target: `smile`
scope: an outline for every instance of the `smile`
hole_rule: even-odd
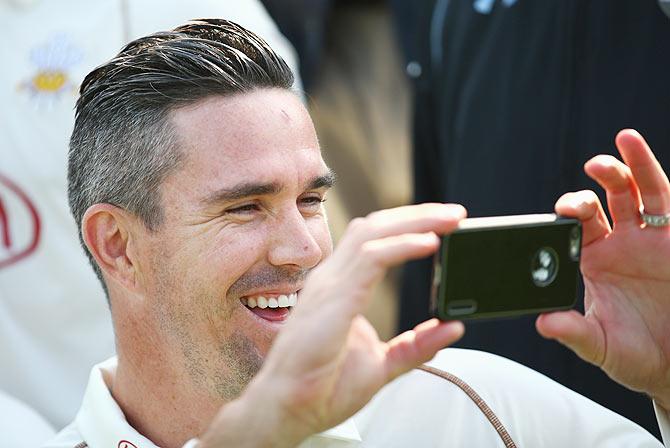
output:
[[[261,295],[242,298],[241,300],[244,305],[251,309],[256,308],[264,309],[267,308],[289,308],[295,306],[297,302],[297,293],[292,293],[287,295],[269,296],[265,296]]]
[[[260,294],[241,298],[240,300],[247,310],[262,320],[274,323],[283,323],[288,317],[292,308],[297,302],[297,292],[287,294],[280,294],[272,295],[267,293],[263,295]]]

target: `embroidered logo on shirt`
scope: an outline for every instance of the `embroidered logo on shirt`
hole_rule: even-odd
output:
[[[138,448],[134,444],[130,442],[125,440],[120,440],[117,446],[117,448]]]
[[[83,52],[78,49],[65,34],[55,34],[45,43],[32,49],[30,53],[30,60],[35,67],[35,71],[31,78],[20,83],[19,89],[27,91],[36,102],[39,107],[50,107],[66,92],[76,95],[77,84],[72,81],[68,71],[82,60]]]
[[[474,0],[473,4],[473,8],[479,13],[484,14],[490,14],[494,6],[495,0]],[[502,4],[506,7],[510,7],[514,5],[518,0],[501,0]]]
[[[0,269],[4,268],[17,262],[26,257],[35,251],[40,240],[40,219],[35,206],[26,194],[13,182],[8,178],[0,173]]]

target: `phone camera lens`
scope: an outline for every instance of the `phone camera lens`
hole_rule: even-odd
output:
[[[551,247],[543,247],[537,251],[533,258],[531,269],[531,274],[534,284],[540,287],[545,287],[552,283],[557,276],[559,263],[557,254]]]

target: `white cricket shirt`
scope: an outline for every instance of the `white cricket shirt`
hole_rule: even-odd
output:
[[[639,426],[534,371],[507,359],[482,352],[458,349],[442,350],[429,364],[450,379],[417,369],[388,384],[357,414],[337,427],[306,440],[299,448],[321,448],[496,447],[590,448],[607,447],[662,447],[661,443]],[[157,448],[154,444],[139,433],[127,423],[121,410],[113,399],[103,379],[102,370],[113,376],[116,360],[112,359],[93,369],[82,406],[75,421],[43,448]],[[664,434],[668,435],[668,421],[658,418]]]

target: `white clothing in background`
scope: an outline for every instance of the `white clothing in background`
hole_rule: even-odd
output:
[[[234,20],[261,35],[284,57],[295,72],[297,64],[292,47],[280,33],[259,0],[220,1],[108,0],[88,1],[0,0],[0,28],[3,32],[0,56],[0,290],[0,387],[38,410],[55,426],[60,428],[72,419],[79,405],[90,367],[113,354],[113,337],[109,314],[103,292],[79,245],[75,224],[68,207],[66,193],[66,166],[68,143],[74,120],[74,107],[79,85],[89,71],[114,56],[128,40],[179,25],[193,18],[218,17]]]
[[[0,448],[35,448],[46,442],[54,436],[55,432],[48,422],[28,406],[0,390]]]

